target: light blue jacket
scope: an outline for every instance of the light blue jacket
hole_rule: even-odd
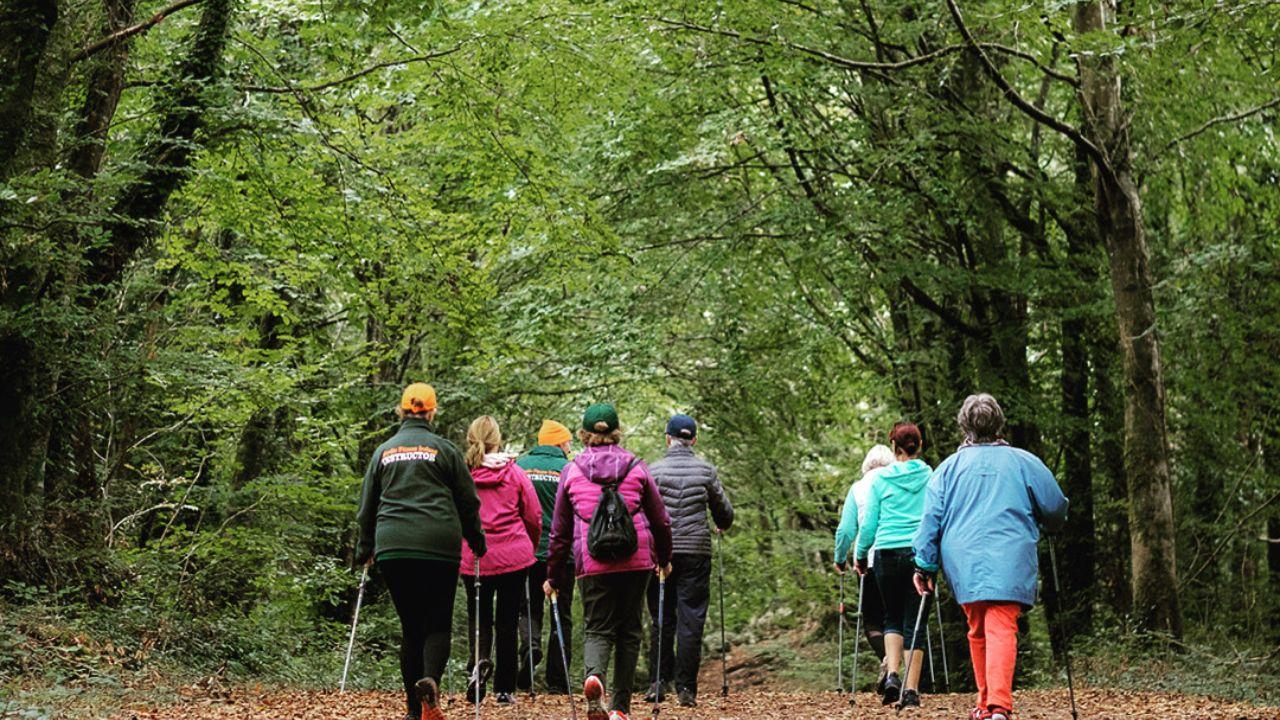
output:
[[[1003,444],[963,446],[939,466],[928,482],[922,523],[914,541],[915,562],[921,568],[935,572],[941,566],[959,604],[983,601],[1016,602],[1028,608],[1035,603],[1038,571],[1037,544],[1040,533],[1038,522],[1051,532],[1061,527],[1067,515],[1068,502],[1048,468],[1032,453]]]
[[[849,554],[857,538],[862,517],[865,513],[866,499],[869,495],[872,484],[883,468],[879,467],[872,470],[850,486],[842,509],[841,516],[835,535],[834,559],[836,563],[847,563]]]
[[[925,489],[932,469],[922,460],[914,459],[894,463],[883,469],[872,483],[856,545],[856,558],[865,560],[873,546],[879,550],[910,548],[920,523],[924,505]]]

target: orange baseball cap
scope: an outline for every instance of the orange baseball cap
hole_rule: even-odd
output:
[[[402,410],[417,413],[425,412],[437,409],[437,398],[435,388],[425,383],[413,383],[404,389],[400,406]]]

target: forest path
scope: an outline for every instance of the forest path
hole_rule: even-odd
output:
[[[279,690],[234,691],[218,697],[195,697],[171,707],[134,707],[114,717],[118,720],[226,720],[306,718],[317,720],[393,720],[401,717],[400,695],[388,692],[277,691]],[[665,720],[804,720],[824,718],[902,718],[906,720],[961,720],[968,717],[972,695],[940,695],[923,697],[923,708],[904,711],[901,716],[880,705],[874,695],[860,693],[858,708],[850,707],[847,696],[834,693],[772,693],[753,690],[734,694],[725,700],[709,693],[696,709],[688,710],[664,703],[660,716]],[[1199,696],[1086,688],[1077,694],[1081,720],[1160,720],[1183,718],[1201,720],[1280,720],[1280,708],[1268,708],[1223,702]],[[540,696],[532,701],[522,695],[518,706],[500,709],[488,699],[481,710],[485,720],[557,720],[570,717],[565,697]],[[1066,689],[1019,692],[1015,696],[1019,720],[1071,720]],[[475,716],[472,708],[457,695],[446,699],[446,717],[450,720],[466,720]],[[636,701],[631,715],[638,720],[649,717],[652,707]],[[584,709],[579,702],[578,718],[584,717]]]

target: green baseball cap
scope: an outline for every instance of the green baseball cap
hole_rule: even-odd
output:
[[[582,428],[588,432],[605,433],[614,431],[619,428],[619,420],[615,408],[609,403],[597,403],[588,407],[583,415]]]

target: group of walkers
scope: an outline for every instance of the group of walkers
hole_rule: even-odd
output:
[[[673,688],[682,706],[696,706],[698,668],[709,597],[712,547],[708,511],[718,533],[732,525],[734,512],[714,467],[694,454],[698,424],[686,414],[672,417],[666,427],[667,453],[651,467],[623,446],[619,418],[611,404],[594,404],[585,410],[577,436],[583,449],[570,461],[573,433],[553,419],[542,422],[537,446],[518,459],[506,454],[498,422],[486,414],[470,423],[463,452],[430,428],[437,412],[437,395],[430,385],[416,383],[406,388],[397,412],[403,420],[397,434],[376,449],[366,471],[358,516],[358,559],[380,569],[402,625],[400,662],[408,720],[441,720],[440,685],[450,651],[453,607],[459,575],[466,592],[469,621],[468,700],[482,702],[490,679],[497,704],[515,704],[515,691],[532,687],[536,666],[546,659],[545,682],[551,693],[568,693],[572,631],[569,608],[575,587],[583,607],[585,683],[588,720],[626,720],[644,636],[643,616],[646,606],[655,618],[650,637],[650,700],[659,700]],[[542,596],[550,600],[556,626],[544,657],[540,647],[546,607]]]
[[[969,395],[956,417],[965,441],[935,471],[919,458],[924,443],[917,425],[898,422],[889,435],[890,447],[874,446],[863,461],[862,476],[848,491],[835,538],[836,572],[845,574],[851,548],[861,588],[859,603],[866,639],[883,664],[875,687],[885,704],[897,703],[899,708],[920,706],[919,685],[924,653],[919,644],[920,618],[927,617],[929,600],[936,594],[936,576],[941,569],[966,617],[971,661],[979,695],[970,720],[1008,720],[1012,714],[1012,685],[1016,661],[1018,617],[1034,605],[1038,572],[1037,546],[1041,525],[1052,531],[1064,523],[1069,504],[1048,468],[1034,454],[1010,446],[1001,438],[1006,418],[998,402],[988,394]],[[907,677],[899,673],[905,662]]]
[[[734,511],[713,466],[694,454],[698,425],[687,415],[674,415],[665,427],[666,455],[651,466],[623,447],[618,414],[608,403],[588,406],[576,435],[583,448],[571,461],[573,433],[559,422],[544,420],[535,447],[519,458],[506,454],[498,421],[485,414],[470,423],[463,452],[431,429],[438,402],[432,386],[415,382],[402,393],[399,432],[376,449],[366,471],[358,517],[358,560],[379,567],[402,625],[401,666],[408,720],[442,720],[439,685],[450,653],[453,606],[459,575],[466,592],[469,621],[468,700],[482,702],[490,679],[497,704],[513,705],[517,689],[532,688],[536,666],[546,659],[545,682],[551,693],[571,693],[571,596],[579,594],[583,611],[584,694],[588,720],[626,720],[643,642],[645,607],[650,613],[648,700],[657,702],[674,689],[682,706],[695,707],[703,630],[709,603],[713,534],[731,526]],[[846,574],[850,555],[860,582],[859,607],[867,641],[882,664],[876,687],[886,705],[918,706],[923,653],[918,636],[941,570],[967,619],[970,654],[979,695],[970,720],[1009,720],[1019,616],[1035,603],[1040,525],[1052,530],[1064,523],[1068,503],[1043,461],[1003,441],[1004,413],[994,397],[981,393],[966,399],[956,418],[965,441],[934,470],[921,459],[923,436],[915,423],[897,422],[884,445],[872,447],[846,497],[835,538],[835,572]],[[541,643],[546,607],[538,592],[550,600],[555,627],[544,656]]]

